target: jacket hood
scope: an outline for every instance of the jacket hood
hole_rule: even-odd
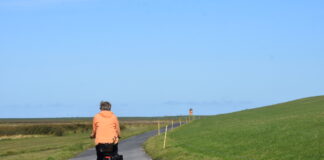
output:
[[[101,111],[99,114],[103,117],[108,118],[112,117],[113,116],[113,112],[109,111]]]

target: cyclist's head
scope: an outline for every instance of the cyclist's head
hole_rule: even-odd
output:
[[[111,104],[107,101],[101,101],[100,104],[100,110],[105,110],[110,111],[111,109]]]

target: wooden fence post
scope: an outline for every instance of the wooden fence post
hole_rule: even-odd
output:
[[[158,121],[158,135],[160,135],[160,121]]]
[[[164,138],[164,142],[163,149],[165,149],[166,145],[166,140],[167,136],[168,126],[166,124],[165,134]]]

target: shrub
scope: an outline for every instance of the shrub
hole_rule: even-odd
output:
[[[66,124],[63,123],[59,124],[40,124],[10,125],[0,126],[0,136],[17,135],[31,135],[35,134],[46,135],[52,135],[61,136],[65,134],[63,133],[69,132],[76,133],[81,131],[82,132],[89,131],[90,127],[91,129],[91,124],[72,124],[74,123]]]

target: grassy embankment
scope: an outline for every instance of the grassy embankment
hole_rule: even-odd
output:
[[[69,158],[73,157],[80,152],[88,148],[93,146],[93,140],[89,139],[89,137],[91,130],[91,118],[72,119],[66,118],[68,119],[4,119],[0,120],[0,160],[16,160],[20,159],[29,160],[66,160]],[[125,120],[121,120],[122,139],[154,129],[156,125],[149,121],[136,118],[135,120],[129,119]]]
[[[301,99],[285,103],[237,112],[209,117],[200,120],[196,120],[191,123],[175,129],[168,134],[167,145],[166,149],[162,150],[163,136],[157,136],[150,139],[146,142],[145,147],[149,154],[156,160],[184,160],[189,159],[212,160],[324,160],[324,96],[313,97]]]

